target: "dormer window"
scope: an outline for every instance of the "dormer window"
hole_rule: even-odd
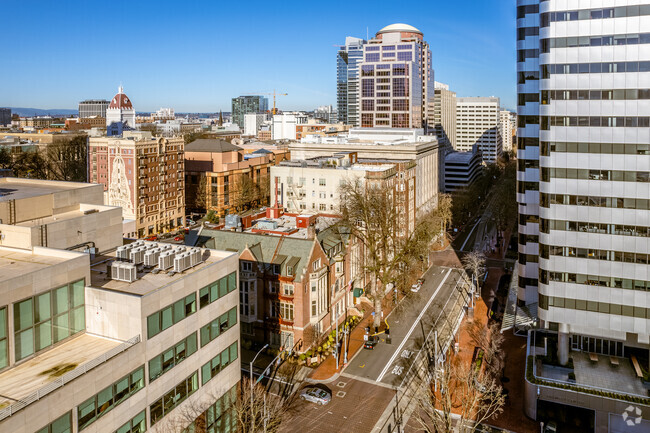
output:
[[[252,270],[252,263],[248,261],[242,261],[241,264],[241,270],[245,272],[251,272]]]

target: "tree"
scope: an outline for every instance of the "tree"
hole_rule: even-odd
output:
[[[52,180],[83,182],[87,182],[87,137],[83,134],[67,140],[61,140],[46,146],[44,152],[44,158],[47,164],[48,178]]]
[[[19,177],[41,179],[48,179],[47,161],[44,157],[42,151],[27,151],[19,154],[14,163],[13,168],[14,176]]]
[[[13,159],[8,147],[4,146],[0,146],[0,168],[5,169],[11,169],[13,166]]]
[[[471,271],[472,275],[472,283],[477,290],[478,284],[480,277],[484,274],[485,270],[485,256],[482,251],[474,250],[464,256],[462,260],[462,263],[465,268]],[[476,283],[473,281],[476,280]]]
[[[410,234],[402,222],[400,204],[390,188],[385,188],[372,184],[363,184],[359,181],[350,181],[342,184],[339,189],[340,197],[340,225],[361,244],[364,254],[361,270],[369,275],[370,293],[374,308],[374,326],[379,327],[381,322],[382,302],[385,297],[387,285],[399,281],[413,266],[419,260],[427,255],[430,242],[440,229],[440,225],[436,225],[432,212],[419,216],[414,229]]]
[[[440,194],[438,198],[438,205],[436,213],[437,217],[440,219],[442,226],[442,233],[441,243],[444,242],[444,234],[446,233],[448,225],[452,222],[452,206],[453,204],[451,195],[447,194]]]
[[[500,236],[504,236],[507,229],[513,225],[516,220],[518,212],[516,198],[516,166],[514,162],[510,162],[505,165],[504,173],[495,188],[493,206],[493,213],[495,217]]]
[[[232,204],[238,211],[246,210],[254,205],[259,195],[258,187],[247,173],[241,173],[241,174],[233,176],[234,182],[231,182],[231,185],[229,189],[230,193],[230,200]]]
[[[477,320],[471,320],[464,325],[474,346],[479,348],[478,355],[470,362],[455,354],[448,355],[445,361],[431,365],[433,372],[427,368],[425,374],[418,370],[421,377],[416,379],[423,383],[416,388],[414,397],[416,408],[414,412],[416,422],[423,432],[436,433],[455,431],[462,433],[476,432],[480,424],[499,415],[503,410],[505,397],[499,380],[504,357],[501,345],[504,339],[496,324],[489,327]]]
[[[202,132],[198,132],[194,131],[196,132],[189,132],[183,135],[184,140],[184,144],[188,144],[198,139],[203,138],[203,134]]]
[[[206,210],[208,205],[208,191],[207,176],[204,174],[199,175],[200,179],[198,186],[196,188],[194,200],[194,205],[197,210]]]
[[[249,378],[244,377],[240,383],[240,389],[233,409],[233,413],[237,422],[237,431],[240,433],[257,433],[262,432],[273,433],[278,432],[290,404],[290,400],[284,398],[268,392],[260,383],[254,383],[251,389],[251,383]]]

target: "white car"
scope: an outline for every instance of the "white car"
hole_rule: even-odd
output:
[[[418,279],[416,283],[412,285],[411,290],[413,292],[417,293],[421,288],[424,281],[425,280],[421,278],[419,279]]]
[[[325,405],[331,401],[331,394],[328,392],[322,389],[314,387],[308,387],[303,389],[300,395],[301,400],[305,400],[321,405]]]

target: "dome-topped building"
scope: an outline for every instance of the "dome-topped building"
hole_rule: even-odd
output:
[[[418,29],[410,25],[402,23],[397,23],[386,26],[377,32],[375,37],[378,39],[382,39],[382,35],[391,33],[395,33],[399,34],[401,39],[406,39],[415,37],[421,40],[423,39],[423,33]]]
[[[128,96],[123,92],[123,86],[120,85],[118,89],[118,93],[113,97],[106,111],[106,121],[107,129],[114,124],[124,124],[131,128],[135,128],[136,124],[135,117],[135,111],[133,107],[132,102]]]

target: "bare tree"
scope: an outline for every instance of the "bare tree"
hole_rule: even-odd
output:
[[[482,251],[474,250],[464,256],[462,260],[462,263],[465,268],[471,271],[472,275],[472,283],[474,286],[475,290],[478,290],[478,284],[480,277],[484,274],[485,270],[485,256]]]
[[[199,175],[200,179],[198,185],[195,192],[194,204],[197,210],[206,210],[208,205],[208,190],[207,177],[204,173]]]
[[[274,433],[279,431],[282,422],[286,415],[289,404],[288,400],[266,391],[262,385],[254,383],[252,387],[249,379],[244,377],[240,383],[240,391],[233,407],[233,415],[235,416],[237,424],[237,431],[240,433],[257,433],[261,432]]]
[[[61,140],[53,143],[46,146],[43,152],[43,158],[46,164],[46,168],[48,172],[48,179],[66,181],[87,182],[87,138],[84,134],[67,140]]]
[[[423,385],[418,388],[414,396],[415,404],[414,419],[423,432],[434,433],[456,431],[463,433],[476,432],[480,424],[499,415],[503,410],[505,396],[498,380],[503,362],[503,353],[501,349],[503,338],[496,326],[488,327],[478,321],[470,321],[464,325],[472,341],[479,349],[477,359],[468,360],[454,354],[448,356],[444,362],[434,365],[426,378],[421,377]]]
[[[435,224],[433,212],[419,216],[412,233],[404,226],[402,212],[398,200],[390,189],[370,184],[363,184],[358,181],[349,181],[340,186],[340,224],[361,244],[364,254],[361,269],[369,275],[370,293],[375,313],[373,326],[379,327],[381,322],[382,302],[385,297],[387,285],[396,283],[418,261],[427,256],[430,243],[441,226]]]
[[[240,211],[248,209],[255,205],[259,192],[256,184],[247,173],[241,173],[241,174],[233,176],[233,180],[229,189],[230,192],[231,202],[236,209]]]

